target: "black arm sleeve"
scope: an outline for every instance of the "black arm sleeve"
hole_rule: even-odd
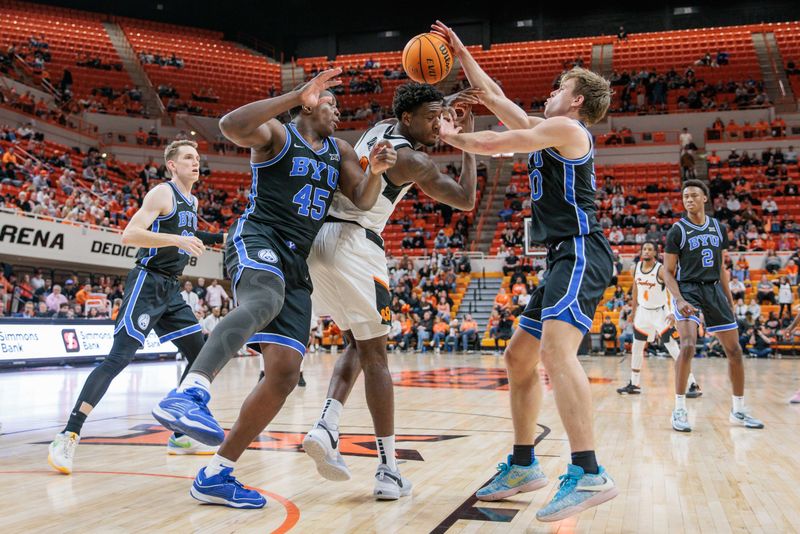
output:
[[[201,240],[205,245],[213,245],[222,243],[224,234],[222,233],[211,233],[203,231],[195,231],[195,236]]]

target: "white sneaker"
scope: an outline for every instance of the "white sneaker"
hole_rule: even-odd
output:
[[[729,417],[730,422],[747,428],[756,429],[763,429],[765,424],[752,416],[745,410],[738,412],[731,411]]]
[[[177,438],[173,433],[169,439],[167,445],[167,452],[171,455],[212,455],[216,453],[218,446],[209,446],[191,438],[187,435],[183,435]]]
[[[691,432],[692,430],[688,420],[688,412],[684,409],[675,409],[673,411],[671,420],[673,429],[680,432]]]
[[[67,475],[72,473],[73,461],[75,450],[80,440],[80,436],[73,432],[63,432],[56,435],[54,440],[49,446],[48,462],[51,467],[60,472]]]
[[[320,475],[329,480],[336,481],[343,481],[350,480],[351,474],[339,450],[339,435],[338,430],[330,429],[323,420],[319,420],[303,440],[303,448],[308,456],[313,459]]]
[[[396,500],[400,497],[410,495],[412,491],[412,482],[400,474],[399,470],[393,471],[385,464],[380,464],[375,475],[376,481],[373,494],[378,500]]]

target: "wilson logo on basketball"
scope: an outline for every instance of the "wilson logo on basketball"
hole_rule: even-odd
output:
[[[99,445],[157,446],[164,447],[172,433],[157,424],[142,424],[131,428],[134,432],[123,436],[107,437],[86,437],[81,439],[81,444]],[[253,450],[294,452],[303,452],[302,443],[306,432],[267,431],[261,434],[251,443],[248,449]],[[377,457],[374,434],[339,434],[339,446],[341,454],[348,456]],[[438,442],[465,437],[464,435],[404,435],[400,434],[396,436],[396,443],[406,442],[429,443]],[[396,453],[398,459],[418,461],[425,461],[420,452],[413,449],[405,449],[397,448]]]

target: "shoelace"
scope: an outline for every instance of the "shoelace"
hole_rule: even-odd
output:
[[[559,484],[559,490],[554,497],[554,501],[559,499],[571,491],[576,487],[580,477],[578,476],[571,475],[568,473],[563,475],[559,476],[560,483]]]
[[[502,462],[497,465],[497,468],[498,474],[504,475],[505,474],[511,469],[511,465],[510,464],[505,462]]]
[[[232,484],[241,489],[245,489],[244,488],[243,484],[238,481],[233,475],[229,473],[223,477],[223,482]]]

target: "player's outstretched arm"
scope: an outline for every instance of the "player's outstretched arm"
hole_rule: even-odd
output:
[[[383,173],[395,165],[397,158],[397,152],[388,141],[384,140],[377,143],[373,146],[368,159],[366,168],[362,168],[361,164],[352,146],[347,142],[337,138],[336,141],[341,153],[341,173],[339,186],[345,196],[349,199],[361,210],[368,210],[373,207],[381,190],[381,181]]]
[[[396,169],[403,181],[415,181],[426,194],[437,201],[463,211],[471,211],[475,204],[477,179],[475,155],[462,151],[462,165],[460,181],[456,182],[451,176],[442,174],[433,160],[426,153],[413,151],[397,165]],[[460,121],[461,127],[469,131],[473,128],[474,118],[468,108]],[[452,120],[452,116],[441,121]]]
[[[316,107],[319,103],[322,92],[330,88],[341,84],[341,80],[334,78],[342,72],[340,68],[324,70],[303,86],[298,89],[273,98],[264,99],[244,105],[228,113],[221,118],[219,124],[220,129],[224,136],[239,146],[257,149],[266,152],[277,142],[284,143],[285,139],[282,125],[275,119],[281,114],[299,106]]]
[[[168,185],[162,185],[154,188],[145,195],[142,205],[129,222],[122,234],[122,244],[127,245],[156,248],[175,246],[195,256],[201,255],[205,250],[202,241],[194,236],[183,236],[179,235],[153,232],[148,229],[157,217],[169,214],[173,208],[173,194]]]
[[[464,151],[476,154],[491,155],[499,153],[528,153],[552,147],[559,147],[573,143],[579,143],[586,139],[586,133],[571,119],[559,116],[544,120],[532,129],[516,130],[501,132],[485,131],[473,133],[465,133],[451,122],[443,120],[440,127],[440,137],[442,141]]]
[[[533,127],[545,119],[528,116],[526,112],[507,97],[497,83],[482,69],[454,31],[439,20],[431,26],[433,32],[445,39],[449,44],[454,54],[460,61],[471,87],[483,90],[479,97],[482,103],[510,129],[527,129]]]

